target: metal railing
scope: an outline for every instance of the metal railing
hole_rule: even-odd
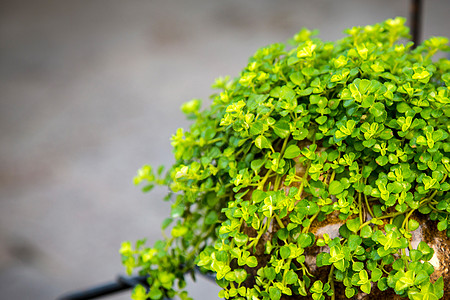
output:
[[[94,299],[130,289],[134,287],[139,284],[143,286],[148,290],[149,286],[147,282],[148,276],[124,276],[120,275],[113,281],[102,284],[82,290],[71,292],[61,296],[58,300],[83,300]],[[199,268],[195,267],[194,269],[195,273],[215,283],[216,276],[212,273],[205,273],[201,272]],[[171,299],[165,298],[162,300],[169,300]]]
[[[118,276],[115,281],[110,282],[86,289],[66,294],[57,299],[62,300],[82,300],[93,299],[116,293],[122,291],[130,289],[139,284],[144,286],[144,287],[148,288],[147,280],[147,276]]]

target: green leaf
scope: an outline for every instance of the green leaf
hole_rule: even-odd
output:
[[[190,114],[197,113],[199,110],[201,106],[201,100],[195,99],[192,100],[185,103],[181,106],[181,109],[184,114]]]
[[[163,228],[161,229],[165,229],[172,223],[173,219],[171,218],[166,218],[162,223],[161,227]]]
[[[275,279],[276,275],[275,269],[272,267],[268,267],[264,268],[264,274],[267,279],[271,281],[273,281]]]
[[[359,218],[357,218],[353,219],[347,220],[346,224],[349,230],[356,233],[359,229],[360,225],[360,221]]]
[[[373,282],[377,282],[382,277],[383,273],[380,268],[376,268],[372,270],[371,277],[371,281]]]
[[[417,274],[414,281],[414,285],[418,285],[425,281],[429,280],[429,276],[426,271],[422,270],[417,273]]]
[[[270,287],[269,290],[270,299],[273,300],[279,300],[281,297],[281,292],[278,288],[274,287]]]
[[[257,266],[258,264],[257,258],[253,256],[251,256],[247,258],[246,265],[250,267],[251,268],[253,268]]]
[[[360,234],[362,238],[370,238],[372,235],[372,229],[369,225],[365,225],[367,226],[364,226],[361,230]]]
[[[388,191],[392,193],[399,193],[404,190],[403,186],[400,182],[396,181],[392,183],[388,183],[387,188]]]
[[[384,112],[385,114],[385,108],[384,104],[380,102],[376,102],[370,109],[369,107],[369,112],[375,117],[379,117],[383,115]]]
[[[374,205],[373,207],[373,211],[376,217],[381,217],[383,214],[383,212],[381,208],[381,205]]]
[[[306,233],[302,233],[297,240],[298,244],[303,248],[309,247],[309,246],[313,244],[313,240],[310,235],[311,234]]]
[[[398,162],[398,158],[397,156],[393,154],[389,154],[388,159],[389,159],[389,163],[393,165],[397,164]]]
[[[364,166],[362,171],[362,175],[365,179],[366,178],[370,175],[373,170],[373,167],[368,165],[366,166]]]
[[[148,296],[146,290],[142,285],[138,284],[139,285],[136,285],[132,292],[131,299],[136,300],[144,300],[148,299]],[[157,293],[150,293],[151,300],[152,299],[160,299],[162,296],[162,294],[160,290],[158,289],[155,291],[159,292],[159,297],[155,297],[157,296]]]
[[[337,269],[343,272],[344,272],[346,268],[345,267],[345,261],[342,259],[343,260],[339,260],[333,263],[333,264],[336,268]]]
[[[218,220],[218,216],[217,212],[216,212],[213,210],[209,212],[205,218],[205,224],[211,225],[217,222]]]
[[[417,220],[411,219],[408,222],[408,228],[411,232],[412,231],[416,230],[419,226],[419,222],[415,221]]]
[[[384,291],[388,289],[389,287],[387,283],[387,277],[384,277],[380,279],[377,283],[377,287],[382,291]]]
[[[389,162],[388,157],[384,156],[378,156],[375,160],[377,164],[381,165],[379,166],[383,166],[385,165]]]
[[[259,149],[270,148],[271,148],[271,145],[266,137],[262,135],[259,135],[255,140],[255,144]]]
[[[329,253],[323,252],[322,252],[318,254],[316,258],[316,263],[318,267],[325,266],[325,265],[329,265],[331,264],[329,260],[330,260],[331,257]]]
[[[356,250],[356,249],[362,242],[362,238],[358,235],[356,235],[352,234],[348,239],[348,246],[350,249],[351,250]],[[358,229],[359,227],[359,220],[358,222]],[[347,227],[349,226],[347,222]],[[350,227],[349,229],[351,230]]]
[[[157,287],[152,287],[150,290],[149,295],[150,299],[154,300],[161,299],[162,299],[163,295],[162,291]],[[137,299],[132,299],[135,300]],[[145,297],[144,299],[146,299]]]
[[[300,148],[296,145],[291,145],[287,147],[284,154],[284,157],[288,159],[292,159],[298,157],[301,153]]]
[[[296,283],[298,279],[298,275],[292,270],[289,270],[286,275],[286,284],[292,284]]]
[[[320,116],[322,117],[318,117],[316,120],[317,123],[321,125],[325,123],[327,120],[327,116]]]
[[[302,72],[294,72],[296,73],[292,73],[289,78],[290,78],[293,83],[299,86],[304,82],[305,82],[304,76],[300,73]]]
[[[289,234],[286,228],[283,228],[277,231],[277,237],[281,240],[285,241],[288,238]]]
[[[264,131],[264,127],[265,125],[262,120],[257,120],[257,121],[251,124],[250,129],[250,134],[253,135],[258,135],[263,133]]]
[[[344,187],[340,182],[335,180],[336,181],[332,181],[329,186],[329,193],[335,195],[337,195],[343,192],[345,188]]]
[[[412,261],[419,261],[421,259],[422,255],[421,251],[413,249],[414,250],[410,250],[410,256]]]
[[[246,273],[245,269],[237,269],[235,270],[234,271],[235,276],[235,280],[237,283],[241,283],[245,281],[247,277],[247,271]]]
[[[286,259],[290,256],[291,252],[289,247],[287,246],[282,246],[280,249],[280,254],[281,258]]]
[[[142,188],[142,191],[145,193],[150,191],[156,186],[153,184],[149,184],[145,186]]]
[[[445,219],[443,220],[438,222],[437,227],[437,228],[439,231],[443,231],[447,229],[448,225],[448,223],[447,219]]]
[[[242,246],[248,242],[248,236],[245,234],[241,233],[237,233],[235,237],[234,238],[235,242],[237,246]]]
[[[277,136],[283,139],[289,136],[290,132],[290,128],[289,123],[288,121],[282,119],[275,123],[274,127],[273,125],[274,132]]]
[[[134,178],[134,184],[137,185],[143,181],[153,182],[155,180],[155,176],[153,172],[152,167],[149,165],[144,165],[143,167],[138,170],[137,174]]]
[[[413,285],[414,284],[414,280],[409,276],[407,276],[405,275],[398,280],[395,285],[395,290],[400,292],[401,291]]]
[[[374,103],[375,99],[373,96],[368,96],[364,97],[361,103],[361,105],[363,108],[367,108],[371,107]]]
[[[444,281],[442,276],[440,277],[439,277],[433,285],[433,289],[435,293],[436,297],[440,299],[441,298],[444,296]]]
[[[345,294],[347,298],[351,298],[356,294],[356,290],[354,288],[350,287],[346,287],[345,290]]]
[[[405,266],[404,265],[404,261],[400,259],[397,259],[393,264],[392,266],[394,270],[403,270]]]
[[[258,172],[264,164],[265,162],[265,160],[261,159],[255,159],[257,160],[252,160],[251,165],[251,169],[255,171],[256,172]]]
[[[179,203],[178,205],[174,206],[172,206],[171,215],[172,218],[177,218],[181,217],[184,213],[185,209],[185,207],[184,203]]]
[[[407,104],[409,103],[403,102],[399,102],[397,105],[397,111],[401,113],[404,113],[411,109],[411,107]]]
[[[370,294],[371,290],[371,283],[369,282],[367,282],[359,287],[362,289],[360,290],[367,294]]]
[[[360,282],[366,282],[370,279],[368,279],[368,274],[366,270],[362,270],[359,272]]]
[[[352,266],[353,271],[358,272],[360,271],[364,268],[364,264],[363,263],[358,261],[358,262],[353,263]]]
[[[177,225],[172,229],[171,234],[174,237],[179,237],[184,235],[188,232],[188,228],[184,226],[180,225]]]
[[[348,238],[350,236],[351,232],[346,225],[345,223],[344,225],[340,226],[339,231],[340,235],[345,238]]]
[[[296,94],[294,90],[286,86],[283,86],[281,89],[280,94],[280,98],[284,100],[286,100],[290,102],[294,100],[295,100]]]
[[[322,294],[324,290],[323,288],[324,288],[323,282],[319,280],[316,280],[313,284],[311,288],[310,289],[311,292],[313,293]]]

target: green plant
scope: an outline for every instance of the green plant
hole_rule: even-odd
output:
[[[360,292],[370,294],[374,288],[382,290],[393,289],[396,294],[414,299],[442,299],[444,290],[442,277],[432,284],[430,277],[434,270],[429,261],[434,251],[423,241],[414,249],[411,244],[411,232],[419,227],[415,214],[437,221],[437,228],[450,236],[450,201],[447,196],[450,165],[449,120],[450,60],[431,60],[436,51],[449,49],[446,38],[433,37],[412,49],[413,43],[399,44],[398,39],[409,37],[402,17],[371,26],[357,27],[346,30],[348,36],[336,42],[325,42],[313,37],[313,32],[303,29],[290,41],[293,47],[287,50],[283,44],[274,44],[258,50],[237,79],[219,78],[212,87],[221,90],[212,96],[210,108],[200,110],[200,100],[192,100],[182,106],[182,111],[194,121],[189,131],[178,130],[172,139],[176,161],[164,177],[160,168],[156,174],[150,166],[144,166],[135,178],[135,183],[147,182],[145,190],[151,189],[155,183],[169,186],[171,191],[166,199],[173,201],[171,216],[163,222],[162,229],[171,228],[170,235],[149,249],[139,240],[133,248],[130,242],[124,242],[120,251],[128,272],[137,268],[141,274],[149,274],[150,291],[138,286],[133,293],[133,299],[160,299],[165,296],[189,299],[184,287],[186,273],[192,273],[195,266],[216,273],[217,283],[222,289],[219,296],[228,299],[278,299],[290,296],[309,296],[313,299],[335,298],[336,284],[342,285],[348,298]],[[327,249],[317,255],[316,266],[329,272],[325,279],[313,277],[305,260],[306,253],[317,246]],[[339,237],[332,238],[327,234],[316,236],[312,229],[333,216],[340,222]]]

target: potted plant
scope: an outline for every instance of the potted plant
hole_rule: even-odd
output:
[[[449,118],[450,60],[431,60],[436,52],[449,49],[446,38],[434,37],[413,48],[413,42],[399,43],[399,39],[409,37],[404,18],[394,18],[379,24],[346,29],[346,37],[336,42],[323,42],[305,28],[293,37],[290,50],[280,43],[259,49],[237,79],[219,78],[213,86],[218,92],[212,96],[212,103],[202,111],[199,99],[183,104],[182,111],[194,121],[188,132],[180,128],[172,138],[176,162],[163,177],[162,167],[156,172],[149,166],[144,166],[135,178],[136,185],[145,182],[144,190],[149,191],[156,183],[170,187],[167,199],[173,202],[171,214],[161,225],[171,234],[150,248],[140,241],[134,245],[124,242],[120,251],[128,272],[138,268],[140,275],[148,275],[149,291],[138,285],[133,292],[133,299],[159,299],[177,296],[182,299],[190,299],[184,290],[185,276],[197,266],[203,272],[213,272],[221,289],[219,296],[226,299],[347,299],[378,299],[389,296],[416,299],[441,299],[449,290],[450,201],[448,197],[450,164]]]

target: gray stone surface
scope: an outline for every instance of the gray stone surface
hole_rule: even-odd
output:
[[[108,281],[123,272],[118,251],[121,241],[147,237],[150,243],[161,237],[159,225],[168,213],[170,205],[161,201],[166,191],[160,188],[149,194],[143,194],[131,183],[136,170],[145,163],[155,165],[172,163],[169,137],[179,127],[188,126],[178,108],[184,102],[193,98],[207,99],[214,78],[224,75],[237,76],[249,57],[258,47],[274,42],[284,42],[303,27],[320,29],[322,39],[335,39],[343,36],[341,31],[348,26],[371,24],[391,17],[408,15],[408,1],[360,1],[356,0],[276,1],[203,1],[199,0],[163,1],[0,1],[0,299],[53,299],[65,292]],[[449,34],[449,0],[426,1],[424,16],[424,36]],[[190,288],[195,299],[216,299],[218,290],[213,285],[195,283]],[[108,299],[129,299],[129,294],[125,293]]]

